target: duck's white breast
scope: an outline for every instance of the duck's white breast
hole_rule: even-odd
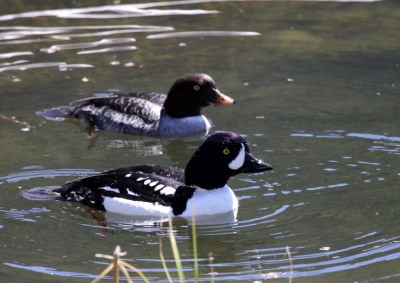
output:
[[[237,198],[234,193],[228,185],[226,185],[222,188],[212,190],[208,190],[197,188],[192,197],[187,203],[187,207],[181,216],[188,217],[192,215],[192,211],[194,208],[195,215],[212,215],[221,214],[229,212],[233,212],[236,219],[238,207],[238,202]]]
[[[166,114],[161,116],[159,127],[159,135],[184,135],[194,133],[198,133],[205,132],[206,135],[211,127],[210,123],[205,116],[201,115],[197,116],[182,118],[174,118]]]

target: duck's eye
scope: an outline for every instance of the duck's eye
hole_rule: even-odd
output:
[[[227,148],[224,148],[223,150],[223,154],[228,155],[230,152],[231,151]]]
[[[200,86],[198,85],[194,85],[193,89],[196,91],[199,91],[200,90]]]

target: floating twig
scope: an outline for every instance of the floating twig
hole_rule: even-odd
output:
[[[23,126],[27,129],[31,129],[31,127],[28,123],[24,122],[22,122],[18,120],[13,117],[9,117],[1,113],[0,114],[0,118],[19,124]]]

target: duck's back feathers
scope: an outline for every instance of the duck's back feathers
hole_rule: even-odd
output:
[[[43,200],[58,200],[78,202],[93,208],[116,213],[146,215],[167,215],[171,209],[174,215],[182,214],[186,208],[188,200],[192,197],[196,189],[184,186],[184,170],[173,167],[162,166],[140,165],[141,166],[126,167],[104,172],[98,175],[81,178],[68,182],[61,187],[54,187],[54,186],[35,188],[22,192],[23,196],[30,199]]]
[[[106,130],[131,134],[157,135],[162,106],[161,106],[166,97],[166,94],[150,93],[132,93],[125,95],[125,94],[102,97],[90,97],[74,101],[72,104],[83,103],[77,107],[70,106],[58,107],[44,110],[36,113],[49,119],[65,118],[70,117],[77,118],[92,126],[90,127]]]
[[[140,165],[136,166],[126,167],[110,170],[103,173],[111,175],[116,174],[128,174],[134,172],[141,172],[146,174],[157,175],[163,177],[171,178],[177,181],[178,182],[183,183],[184,181],[184,171],[183,169],[174,167],[158,165]]]
[[[117,113],[135,115],[142,118],[145,122],[151,123],[159,120],[161,107],[166,95],[155,93],[134,93],[130,94],[122,94],[103,97],[95,97],[87,98],[75,101],[72,103],[84,103],[77,107],[72,115],[79,119],[79,112],[87,108],[87,106],[92,106],[95,108],[100,109],[104,107]]]
[[[96,103],[106,105],[108,101],[108,100],[113,99],[120,97],[129,97],[141,99],[146,101],[151,102],[157,105],[162,106],[167,96],[166,94],[151,92],[137,92],[139,93],[119,94],[118,94],[107,96],[89,97],[73,101],[71,104],[84,103]]]
[[[119,198],[139,202],[156,203],[163,206],[170,206],[177,187],[184,185],[182,181],[184,173],[182,169],[175,168],[171,167],[143,165],[137,166],[121,168],[114,170],[107,171],[99,175],[78,179],[67,183],[63,186],[52,191],[60,194],[63,198],[69,201],[79,202],[94,208],[111,211],[105,207],[105,198]]]
[[[77,107],[71,114],[71,116],[82,120],[92,126],[100,129],[131,134],[142,134],[155,135],[158,129],[161,112],[162,107],[158,104],[138,97],[127,95],[118,95],[110,97],[85,99],[83,105]]]
[[[137,93],[130,93],[126,96],[139,98],[153,103],[162,107],[167,97],[167,95],[166,94],[151,92],[141,92]]]

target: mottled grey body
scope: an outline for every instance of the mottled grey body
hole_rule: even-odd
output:
[[[161,136],[179,136],[202,133],[207,134],[210,128],[210,123],[201,113],[202,108],[212,105],[216,106],[223,105],[235,104],[234,100],[219,91],[211,77],[204,74],[188,74],[175,81],[167,95],[152,92],[148,93],[141,93],[119,94],[106,97],[91,97],[78,100],[72,103],[83,103],[78,107],[59,107],[45,110],[36,113],[52,120],[61,120],[58,118],[77,118],[87,123],[93,128],[110,131],[136,135]]]

